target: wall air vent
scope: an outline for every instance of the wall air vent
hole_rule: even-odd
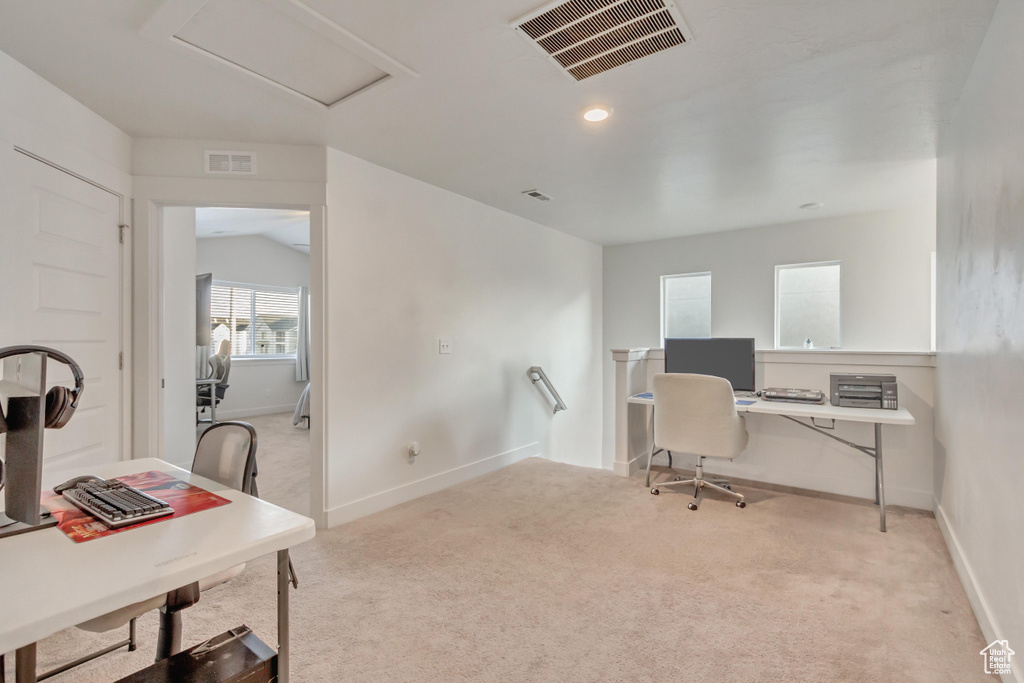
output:
[[[514,28],[527,39],[539,47],[557,67],[578,82],[606,71],[692,40],[692,35],[672,0],[569,0],[549,4],[513,22]]]
[[[256,156],[252,152],[218,151],[206,150],[205,155],[205,173],[211,174],[256,175]]]
[[[532,190],[523,191],[522,194],[531,197],[540,201],[550,201],[551,197],[539,191],[539,190],[534,189]]]

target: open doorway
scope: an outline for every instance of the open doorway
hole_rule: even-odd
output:
[[[239,420],[251,424],[258,434],[258,481],[261,498],[303,514],[310,514],[310,442],[308,397],[310,345],[310,224],[307,210],[222,207],[163,207],[162,291],[163,451],[165,459],[188,468],[199,436],[213,423]]]

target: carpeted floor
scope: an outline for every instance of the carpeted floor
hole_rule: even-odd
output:
[[[949,681],[986,680],[978,653],[985,645],[933,518],[927,513],[891,507],[888,534],[877,531],[877,509],[869,505],[746,488],[748,507],[740,511],[731,501],[709,497],[697,513],[686,510],[687,493],[650,495],[639,480],[531,458],[494,473],[328,531],[292,552],[301,582],[292,602],[293,681]],[[275,640],[274,562],[266,558],[252,563],[231,583],[203,594],[201,602],[184,613],[185,641],[192,644],[243,622],[270,644]],[[152,613],[140,621],[140,650],[114,653],[54,680],[107,682],[147,664],[154,651],[156,620]],[[40,667],[66,661],[120,634],[97,637],[71,629],[40,643]],[[272,500],[270,448],[261,440],[261,487]]]
[[[286,413],[239,419],[252,425],[256,430],[258,437],[257,457],[259,473],[257,480],[261,498],[304,515],[309,515],[310,503],[309,483],[310,477],[310,433],[307,428],[292,426],[293,413]]]

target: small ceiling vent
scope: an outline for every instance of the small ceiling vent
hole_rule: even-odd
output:
[[[529,196],[540,201],[550,201],[551,197],[539,191],[539,190],[534,189],[532,190],[523,191],[522,194]]]
[[[214,151],[206,150],[205,155],[205,173],[210,174],[256,175],[256,157],[254,153],[250,152],[222,151]]]
[[[672,0],[569,0],[549,4],[512,23],[518,33],[539,47],[559,69],[578,81],[692,40],[692,35]]]

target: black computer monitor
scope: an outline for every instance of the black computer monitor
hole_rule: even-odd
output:
[[[755,385],[754,338],[671,338],[665,340],[665,368],[667,373],[691,373],[715,376],[727,379],[735,391],[754,391]]]

